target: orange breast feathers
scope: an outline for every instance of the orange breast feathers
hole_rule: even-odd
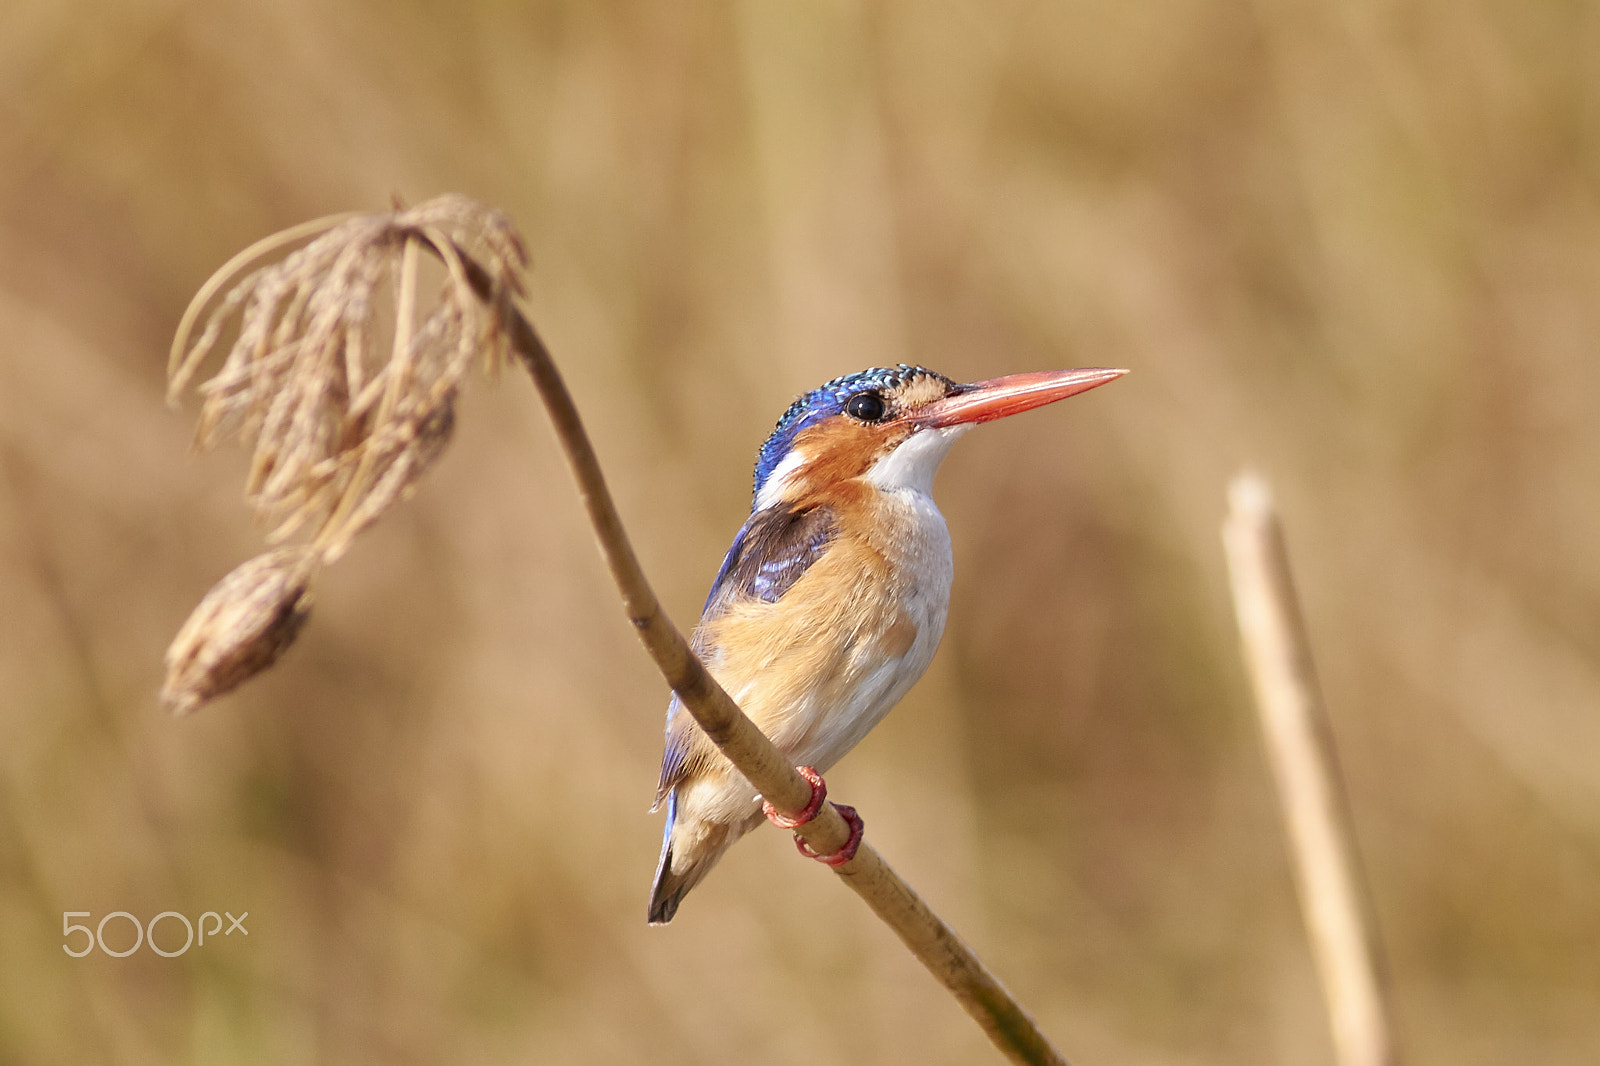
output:
[[[908,519],[870,487],[858,481],[839,484],[805,502],[831,509],[839,530],[825,553],[775,602],[744,596],[702,623],[694,638],[712,673],[753,721],[787,754],[802,762],[829,763],[844,752],[834,750],[846,736],[846,749],[864,731],[847,719],[865,712],[878,718],[886,707],[864,707],[858,693],[864,688],[888,692],[886,678],[912,650],[927,621],[906,610],[918,582],[913,553],[905,550],[917,531],[904,527]],[[721,763],[710,742],[682,716],[693,731],[686,765]]]

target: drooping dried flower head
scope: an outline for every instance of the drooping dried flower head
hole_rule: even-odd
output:
[[[505,350],[503,311],[520,291],[526,253],[506,217],[460,195],[447,195],[392,213],[333,217],[282,232],[239,254],[203,287],[180,323],[169,364],[169,400],[174,402],[195,379],[229,324],[238,318],[237,336],[216,373],[198,388],[204,398],[196,446],[207,447],[233,432],[252,454],[245,497],[260,518],[274,523],[273,541],[308,529],[303,580],[344,553],[353,537],[411,492],[451,438],[457,389],[478,356],[492,370]],[[171,651],[167,702],[188,711],[272,663],[304,621],[303,605],[276,622],[259,614],[269,584],[286,596],[288,588],[264,555],[220,582],[186,625]],[[261,647],[204,644],[237,614],[241,634],[255,624]],[[444,268],[436,295],[419,296],[420,251],[430,252]],[[209,665],[226,682],[174,686],[173,676]],[[257,263],[310,238],[308,243],[264,267]],[[197,336],[193,332],[201,315],[226,286]]]
[[[316,552],[307,546],[274,550],[248,560],[217,583],[191,614],[169,648],[166,659],[168,671],[160,699],[176,715],[186,715],[270,666],[293,641],[310,613],[309,583],[316,566]]]

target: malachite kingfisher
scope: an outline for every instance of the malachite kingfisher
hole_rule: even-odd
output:
[[[943,634],[953,573],[951,545],[946,523],[931,496],[934,474],[953,443],[973,426],[1064,399],[1120,377],[1126,370],[1098,368],[1016,374],[962,385],[926,368],[900,365],[841,376],[798,398],[785,412],[757,455],[752,509],[717,572],[691,644],[711,673],[747,714],[814,784],[813,814],[824,793],[820,773],[830,768],[872,729],[924,673]],[[720,753],[674,697],[667,710],[665,751],[654,809],[666,804],[666,825],[648,911],[650,924],[669,923],[686,893],[702,879],[731,845],[764,819],[763,799]],[[861,835],[859,818],[841,806],[854,829],[847,855],[816,856],[835,865],[852,855]],[[767,807],[766,815],[785,827],[794,825]]]

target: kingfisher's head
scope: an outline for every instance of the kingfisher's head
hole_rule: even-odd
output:
[[[1041,406],[1093,388],[1125,374],[1126,370],[1097,368],[1016,374],[962,385],[932,370],[903,364],[890,368],[873,368],[834,379],[794,401],[760,450],[755,470],[755,511],[782,501],[794,501],[839,482],[863,477],[880,489],[910,489],[930,494],[933,476],[952,442],[974,425]]]

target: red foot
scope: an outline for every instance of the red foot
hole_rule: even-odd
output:
[[[768,820],[780,828],[793,830],[812,821],[819,812],[827,793],[825,781],[813,767],[801,766],[797,770],[811,785],[812,795],[805,808],[795,816],[791,817],[780,812],[763,799],[763,810]],[[801,854],[833,867],[841,866],[855,857],[864,833],[864,822],[853,807],[834,803],[835,808],[850,828],[850,834],[844,845],[835,853],[819,856],[797,833],[794,839]]]
[[[798,815],[791,817],[781,813],[767,801],[763,799],[763,809],[767,818],[777,827],[792,830],[813,820],[819,812],[826,795],[826,784],[821,775],[811,766],[800,766],[795,769],[811,785],[812,795],[806,806]]]
[[[832,867],[837,867],[853,860],[862,841],[864,830],[864,822],[853,807],[835,803],[834,807],[850,827],[850,834],[843,846],[835,852],[827,855],[816,854],[797,833],[795,839],[796,845],[801,854]]]

